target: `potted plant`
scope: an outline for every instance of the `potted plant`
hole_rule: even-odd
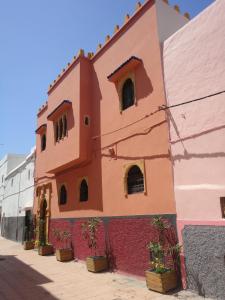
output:
[[[25,228],[25,238],[23,244],[24,251],[25,250],[29,250],[34,249],[34,241],[31,236],[31,232],[30,232],[28,227],[26,225]]]
[[[99,226],[101,222],[102,221],[98,218],[90,218],[88,221],[82,224],[82,233],[83,237],[87,242],[88,246],[91,250],[93,255],[86,258],[86,263],[88,271],[93,272],[100,272],[105,270],[109,267],[108,266],[107,260],[105,256],[101,256],[97,254],[97,247],[98,249],[97,240],[97,234]]]
[[[148,288],[155,291],[163,293],[176,288],[178,283],[177,275],[178,271],[179,253],[180,255],[181,245],[172,243],[168,238],[166,234],[171,227],[167,222],[160,217],[154,217],[152,224],[158,233],[158,237],[157,241],[150,241],[147,247],[150,251],[151,258],[150,265],[150,269],[145,272],[146,278],[146,283]],[[167,266],[166,259],[171,256],[173,262],[172,266]]]
[[[50,255],[54,253],[54,250],[52,245],[47,243],[45,244],[41,244],[40,242],[40,245],[38,249],[38,254],[42,256]]]
[[[60,248],[56,248],[56,259],[61,262],[69,261],[73,259],[73,253],[71,245],[71,233],[67,231],[61,231],[58,229],[53,229],[53,234],[57,240],[61,242],[61,246]]]
[[[38,252],[39,255],[44,256],[53,254],[54,250],[52,245],[46,242],[45,229],[45,220],[40,219],[40,224],[39,222],[40,227],[39,231],[39,235]]]

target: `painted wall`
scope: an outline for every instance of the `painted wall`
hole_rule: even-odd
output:
[[[1,201],[2,203],[5,187],[5,179],[9,172],[22,162],[25,158],[25,155],[11,154],[7,154],[5,157],[0,160],[0,208],[1,206]]]
[[[2,204],[2,216],[4,213],[4,218],[2,221],[2,235],[7,238],[15,240],[22,240],[24,227],[25,210],[28,209],[32,210],[33,206],[34,192],[34,170],[35,150],[31,150],[33,151],[15,168],[9,172],[5,179],[5,185],[4,196]]]
[[[224,94],[218,95],[187,104],[186,102],[225,90],[225,54],[223,50],[225,45],[224,37],[225,31],[225,24],[224,13],[225,5],[224,1],[218,0],[185,26],[164,42],[164,65],[165,87],[168,104],[169,106],[185,103],[167,110],[167,115],[170,122],[170,139],[174,173],[174,183],[178,231],[180,243],[184,245],[184,257],[182,254],[183,270],[183,283],[185,288],[187,279],[188,287],[198,290],[199,284],[204,291],[214,284],[219,291],[220,280],[225,275],[217,270],[217,263],[209,265],[214,278],[206,275],[206,269],[200,267],[196,269],[194,282],[190,283],[191,269],[190,265],[200,266],[202,261],[214,261],[214,249],[212,245],[212,237],[218,241],[214,246],[220,248],[220,242],[225,243],[220,238],[220,229],[209,226],[225,226],[225,221],[222,216],[219,198],[225,196],[225,172],[224,168],[225,160],[225,142],[224,137],[225,131],[224,116],[225,118]],[[199,254],[190,253],[195,247]],[[199,238],[204,230],[204,241]],[[212,289],[215,297],[220,295]]]
[[[38,116],[38,126],[47,123],[47,146],[45,151],[40,152],[40,136],[37,134],[37,162],[36,175],[39,185],[47,183],[51,176],[53,189],[51,203],[51,216],[55,218],[101,216],[135,215],[163,213],[168,214],[175,214],[175,207],[173,197],[172,170],[168,146],[168,129],[164,112],[153,113],[165,102],[162,69],[160,42],[158,34],[157,19],[157,8],[152,1],[148,1],[112,38],[92,59],[87,59],[81,56],[59,80],[49,93],[48,105]],[[134,70],[136,94],[136,104],[120,114],[120,108],[118,90],[115,84],[109,81],[106,77],[132,56],[136,56],[142,60],[142,64]],[[46,118],[59,104],[64,99],[69,99],[72,103],[71,117],[76,121],[69,127],[68,137],[55,146],[53,126]],[[125,196],[124,179],[127,164],[144,163],[146,193]],[[83,177],[87,177],[89,185],[89,201],[81,203],[78,196],[79,180]],[[58,190],[65,182],[68,194],[68,201],[66,205],[58,206]],[[84,127],[83,118],[86,113],[91,115],[90,130]],[[54,176],[46,173],[54,163],[56,169]],[[186,18],[178,16],[178,21],[180,28],[186,22]],[[84,160],[79,157],[88,149],[89,153]],[[109,148],[113,148],[116,154],[113,158],[109,153]],[[178,15],[177,11],[171,18]],[[107,133],[115,131],[112,135]]]
[[[47,146],[45,151],[40,152],[40,134],[37,135],[36,181],[37,185],[34,212],[39,219],[41,204],[45,198],[48,204],[47,211],[50,215],[50,227],[47,226],[50,240],[56,246],[52,232],[55,227],[66,228],[72,231],[75,256],[83,260],[89,252],[82,239],[80,225],[84,218],[100,216],[105,219],[100,238],[102,252],[111,245],[114,258],[118,270],[143,276],[149,260],[146,245],[155,233],[149,224],[151,215],[170,215],[174,221],[176,213],[174,199],[172,169],[169,148],[168,126],[165,112],[157,110],[159,106],[165,104],[164,84],[163,80],[161,42],[169,34],[167,24],[171,18],[173,25],[170,34],[186,23],[186,19],[173,12],[169,14],[167,19],[158,21],[158,10],[167,8],[155,5],[155,1],[147,1],[132,17],[127,19],[123,27],[119,30],[93,55],[86,57],[82,54],[58,77],[56,82],[50,87],[47,105],[38,113],[38,127],[47,123]],[[65,98],[72,102],[68,124],[68,136],[58,143],[54,144],[54,135],[53,124],[46,118]],[[129,167],[136,164],[142,167],[145,180],[145,192],[130,195],[126,195],[125,184],[126,173]],[[131,75],[135,83],[135,104],[124,111],[120,111],[120,84],[123,78]],[[122,72],[121,66],[133,56],[137,57],[141,63],[135,68],[131,68],[115,82],[108,81],[108,76],[118,69]],[[79,202],[79,184],[82,177],[88,178],[89,198],[87,202]],[[66,185],[67,193],[67,203],[59,206],[59,191],[62,184]],[[85,114],[90,115],[90,126],[86,128],[83,122]],[[158,27],[159,22],[163,22],[166,34],[161,36],[163,26]],[[105,241],[106,235],[109,240]]]
[[[224,99],[224,94],[203,100],[169,109],[171,148],[173,157],[175,190],[178,219],[214,220],[221,219],[220,197],[225,195],[225,171],[223,167],[225,161],[224,118],[225,114]],[[168,104],[172,105],[209,95],[224,90],[225,71],[224,64],[225,54],[223,50],[225,43],[223,37],[225,32],[223,11],[225,5],[224,1],[218,0],[165,42],[164,47],[164,65],[166,89]]]
[[[146,245],[151,241],[158,241],[158,234],[151,224],[152,220],[149,216],[137,216],[133,217],[111,217],[103,218],[97,234],[98,255],[107,255],[110,269],[115,271],[117,270],[124,273],[128,273],[143,277],[146,269],[148,269],[150,256]],[[88,255],[93,255],[87,245],[87,242],[83,239],[81,225],[88,219],[52,219],[50,225],[50,240],[54,247],[59,248],[64,246],[61,241],[57,240],[54,234],[54,229],[56,229],[70,232],[72,236],[71,241],[70,240],[74,254],[74,258],[81,260],[85,260]],[[176,233],[175,226],[169,229],[168,234],[172,243],[176,242]],[[175,216],[169,215],[163,217],[171,224],[175,225],[176,221]]]

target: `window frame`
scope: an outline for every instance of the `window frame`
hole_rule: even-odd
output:
[[[40,137],[41,141],[41,152],[45,151],[46,149],[47,143],[47,139],[46,132],[43,132]],[[45,142],[43,145],[43,140],[45,136]],[[44,144],[44,148],[43,146]]]
[[[146,177],[145,167],[145,163],[144,160],[138,160],[124,165],[124,173],[123,177],[124,193],[125,197],[131,196],[134,195],[138,195],[142,194],[147,195]],[[136,193],[128,194],[128,187],[127,182],[128,174],[129,170],[134,166],[138,166],[141,171],[143,175],[144,190],[141,192]]]
[[[55,143],[60,142],[62,140],[66,137],[68,137],[68,117],[67,113],[64,113],[58,117],[56,121],[54,121],[54,135]],[[65,121],[66,119],[66,123]],[[62,133],[61,131],[62,129]]]
[[[225,197],[220,197],[220,205],[221,209],[222,219],[225,219]]]
[[[79,204],[85,203],[89,202],[90,196],[89,181],[87,176],[83,176],[83,177],[78,178],[77,183],[76,194],[78,201]],[[84,179],[87,183],[88,189],[88,200],[86,201],[80,201],[80,189],[81,183]]]
[[[89,199],[89,186],[88,181],[86,177],[84,177],[80,180],[79,187],[79,192],[78,190],[79,196],[79,202],[87,202]],[[85,200],[81,200],[81,185],[83,181],[85,181],[87,185],[87,199]]]
[[[59,188],[58,193],[59,197],[58,198],[58,202],[59,206],[63,206],[67,204],[68,202],[68,191],[66,183],[62,183]],[[61,190],[64,185],[66,192],[66,199],[65,203],[61,203]]]
[[[136,94],[135,74],[134,72],[135,71],[128,73],[119,80],[118,83],[117,87],[119,96],[119,109],[121,114],[126,111],[130,108],[137,105]],[[130,106],[125,109],[123,109],[123,88],[125,83],[129,78],[132,81],[134,90],[134,101],[133,105]]]

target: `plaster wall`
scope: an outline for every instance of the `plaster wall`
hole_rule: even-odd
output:
[[[5,179],[9,172],[18,165],[25,159],[25,155],[12,154],[8,154],[3,158],[1,159],[0,164],[0,208],[1,206],[5,191]]]
[[[5,183],[5,190],[2,211],[5,215],[5,217],[10,217],[25,216],[25,209],[28,205],[28,208],[32,209],[33,205],[34,179],[34,155],[27,161],[25,160],[21,166],[13,170],[6,178]]]
[[[181,28],[186,24],[190,21],[189,20],[178,12],[171,6],[166,3],[162,0],[156,0],[156,5],[157,19],[158,27],[159,39],[162,44],[169,36],[170,36]]]
[[[76,65],[69,71],[49,94],[47,110],[38,117],[38,126],[47,123],[47,145],[45,151],[40,152],[40,138],[37,134],[37,168],[36,177],[40,186],[48,182],[52,182],[51,205],[51,217],[56,218],[86,217],[97,216],[119,216],[157,214],[175,214],[175,207],[173,191],[172,170],[169,152],[168,137],[168,129],[165,112],[155,112],[159,106],[165,103],[160,42],[158,34],[156,6],[154,1],[148,1],[106,45],[88,62],[84,58],[82,65]],[[136,69],[132,70],[135,81],[135,90],[136,104],[120,113],[120,107],[117,83],[110,82],[107,77],[132,56],[136,56],[143,61]],[[46,117],[64,99],[72,99],[72,111],[75,121],[74,126],[68,130],[68,138],[54,146],[54,134],[52,126]],[[129,164],[139,164],[142,163],[145,176],[145,193],[134,194],[127,197],[124,188],[124,180],[126,169]],[[78,160],[71,168],[65,165],[65,161],[71,161],[74,156],[74,150],[78,144],[81,153],[85,150],[79,143],[83,141],[90,153],[90,159],[81,165]],[[85,202],[79,202],[79,182],[82,177],[88,178],[89,192],[89,200]],[[59,205],[59,189],[62,184],[66,184],[68,199],[66,205]],[[84,136],[83,113],[91,114],[90,131]],[[49,165],[53,163],[63,167],[53,175],[47,173]],[[109,154],[110,147],[115,151],[115,158]],[[35,204],[35,212],[37,211],[37,198]],[[86,143],[90,139],[90,146]]]
[[[218,220],[222,219],[220,204],[220,197],[225,195],[225,171],[224,167],[225,161],[225,141],[224,137],[225,131],[224,119],[225,115],[225,93],[207,99],[175,107],[167,110],[168,117],[170,121],[170,130],[171,148],[174,171],[174,177],[175,195],[178,219],[183,220]],[[224,17],[225,1],[218,0],[185,26],[164,42],[164,60],[165,84],[168,106],[177,104],[219,92],[225,90],[225,54],[223,50],[225,46],[225,21]]]

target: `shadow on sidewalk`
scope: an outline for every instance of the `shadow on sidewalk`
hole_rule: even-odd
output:
[[[11,255],[9,256],[0,256],[0,300],[37,300],[60,300],[53,296],[40,285],[53,282],[38,272],[34,270],[28,265],[25,264],[16,258],[16,256]]]

